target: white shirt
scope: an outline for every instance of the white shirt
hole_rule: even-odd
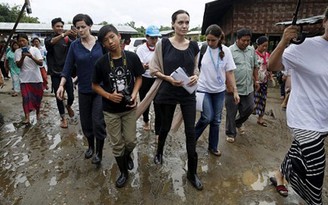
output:
[[[200,91],[210,93],[218,93],[224,91],[226,88],[226,72],[228,71],[235,70],[236,68],[230,49],[224,45],[222,45],[222,49],[224,53],[223,60],[219,56],[219,48],[213,49],[208,46],[206,51],[203,56],[201,64],[200,73],[198,82],[198,86],[197,90]],[[219,66],[216,65],[219,64]]]
[[[43,82],[40,70],[40,66],[35,63],[30,57],[25,57],[23,63],[21,67],[21,71],[19,76],[21,84],[22,83],[36,83]],[[29,47],[29,51],[32,55],[34,58],[42,60],[43,59],[41,53],[39,49],[34,47]],[[15,60],[16,62],[20,60],[22,55],[22,49],[20,48],[15,51]]]
[[[141,63],[144,64],[148,64],[151,60],[154,54],[154,51],[150,51],[147,46],[145,42],[144,44],[140,45],[137,49],[136,53],[140,59]],[[144,74],[141,75],[148,78],[152,78],[152,75],[151,77],[149,69],[147,69]]]
[[[290,45],[284,52],[282,61],[285,68],[291,69],[291,82],[292,88],[287,108],[287,123],[288,127],[322,132],[328,132],[328,41],[324,40],[321,36],[311,38],[307,38],[301,45]]]

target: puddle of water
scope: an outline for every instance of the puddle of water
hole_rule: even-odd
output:
[[[4,158],[8,155],[8,151],[7,151],[3,153],[3,158]]]
[[[258,191],[264,190],[264,188],[270,184],[269,179],[272,176],[274,176],[274,172],[267,172],[257,173],[257,174],[250,170],[247,170],[247,171],[243,173],[243,175],[242,179],[244,184],[251,187],[253,190]]]
[[[77,134],[77,136],[76,137],[81,140],[83,139],[83,135],[81,134]]]
[[[187,163],[182,164],[184,163],[183,162],[180,157],[176,158],[172,158],[168,159],[168,162],[171,162],[167,165],[169,166],[171,165],[172,167],[168,169],[173,170],[175,171],[173,172],[172,172],[170,177],[172,180],[173,187],[174,193],[178,195],[181,199],[182,201],[186,201],[186,197],[185,192],[183,185],[183,177],[186,173],[185,171],[187,168]],[[183,166],[184,164],[185,166],[186,167],[182,168]],[[177,168],[177,167],[181,167],[181,168]]]
[[[207,173],[209,168],[208,169],[208,165],[202,165],[201,168],[202,172],[203,172]]]
[[[22,166],[26,164],[26,162],[29,162],[29,156],[27,154],[23,153],[22,152],[23,158],[19,163],[18,161],[18,166]]]
[[[56,134],[54,138],[53,137],[53,142],[54,142],[49,148],[49,150],[51,150],[55,149],[60,142],[61,142],[61,138],[59,134]],[[51,140],[52,138],[52,136],[50,135],[48,135],[48,139]]]
[[[271,202],[262,201],[258,202],[253,202],[249,204],[251,205],[276,205],[276,203],[275,202]]]
[[[29,181],[28,181],[26,176],[23,176],[23,174],[19,174],[15,179],[14,189],[15,188],[17,188],[17,186],[20,182],[21,183],[25,184],[25,187],[29,187],[30,185]]]
[[[16,130],[14,125],[12,124],[8,124],[4,126],[5,132],[7,133],[14,132]]]
[[[57,183],[56,176],[53,176],[50,180],[49,185],[51,186],[55,186]]]
[[[252,184],[251,185],[252,189],[255,190],[259,191],[260,190],[264,190],[264,189],[267,185],[267,177],[264,178],[261,174],[258,174],[258,176],[257,181]]]
[[[18,143],[22,141],[22,137],[18,137],[14,139],[16,139],[16,140],[12,145],[11,147],[15,147]]]

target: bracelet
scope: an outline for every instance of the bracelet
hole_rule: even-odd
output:
[[[255,83],[261,83],[259,81],[255,81]]]

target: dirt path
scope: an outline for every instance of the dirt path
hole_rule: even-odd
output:
[[[256,124],[256,116],[252,115],[246,124],[246,135],[238,136],[234,144],[226,143],[224,133],[225,119],[222,119],[219,147],[222,152],[222,156],[218,158],[208,154],[207,149],[207,129],[196,146],[199,155],[198,174],[204,184],[204,190],[200,192],[194,189],[186,179],[187,160],[184,135],[181,127],[177,133],[171,133],[167,140],[164,153],[164,163],[161,167],[153,164],[153,155],[156,149],[154,132],[146,132],[142,130],[142,120],[138,119],[137,132],[138,144],[133,153],[135,167],[130,173],[128,184],[122,189],[115,188],[115,181],[119,172],[111,152],[109,141],[106,141],[102,166],[98,168],[92,165],[90,160],[84,160],[83,153],[87,147],[77,119],[70,122],[68,129],[59,129],[59,117],[57,112],[54,98],[48,93],[43,100],[43,109],[41,122],[36,123],[34,112],[32,116],[33,120],[32,126],[26,127],[20,124],[23,116],[20,97],[13,98],[5,92],[0,90],[0,111],[4,116],[5,124],[0,132],[0,204],[39,205],[49,204],[53,205],[116,204],[219,204],[231,205],[240,204],[250,205],[299,204],[300,199],[289,186],[289,197],[283,198],[277,194],[268,179],[279,166],[291,142],[290,135],[286,127],[285,112],[280,109],[279,104],[278,89],[270,89],[267,108],[268,114],[265,118],[268,124],[267,129]],[[328,175],[326,170],[323,201],[328,205]],[[77,101],[73,108],[78,112]]]

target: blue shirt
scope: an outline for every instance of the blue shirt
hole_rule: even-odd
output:
[[[92,86],[92,75],[94,71],[94,66],[96,61],[102,56],[103,56],[103,52],[101,44],[97,40],[91,51],[85,48],[82,44],[80,38],[71,43],[66,59],[63,71],[62,70],[61,76],[66,78],[66,79],[71,77],[72,70],[76,65],[76,73],[78,77],[78,87],[79,93],[93,93]]]

